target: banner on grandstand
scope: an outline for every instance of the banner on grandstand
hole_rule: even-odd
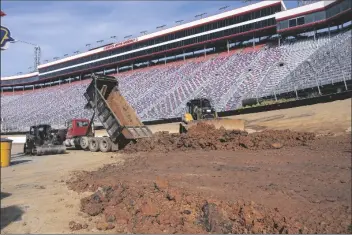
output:
[[[3,26],[1,26],[1,50],[6,50],[8,47],[8,43],[16,41],[11,37],[11,33],[9,29]]]

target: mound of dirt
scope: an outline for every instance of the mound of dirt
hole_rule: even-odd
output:
[[[235,233],[298,233],[300,228],[296,227],[291,223],[276,210],[271,210],[251,202],[238,201],[234,203],[205,198],[198,194],[192,194],[180,189],[170,187],[168,181],[157,179],[153,185],[147,184],[142,185],[123,182],[112,185],[101,187],[92,195],[81,200],[81,211],[93,216],[101,215],[101,222],[96,223],[96,228],[100,230],[107,230],[114,229],[119,233]]]
[[[123,152],[128,153],[157,151],[166,152],[178,150],[184,151],[187,150],[230,150],[247,149],[256,150],[281,148],[285,146],[293,147],[294,146],[305,145],[310,141],[315,139],[315,134],[303,132],[293,132],[289,130],[277,131],[279,130],[266,130],[266,131],[249,134],[246,132],[225,130],[224,128],[216,129],[214,125],[200,123],[188,129],[188,133],[178,134],[170,134],[167,132],[157,132],[152,138],[140,139],[135,142],[131,142],[124,148]]]

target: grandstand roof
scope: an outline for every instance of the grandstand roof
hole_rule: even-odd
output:
[[[18,75],[17,75],[5,77],[1,77],[1,80],[9,80],[20,79],[27,78],[31,77],[38,76],[39,73],[38,72],[35,72],[26,74]]]
[[[282,0],[266,0],[246,6],[238,8],[221,13],[200,19],[187,23],[169,28],[152,33],[145,35],[132,39],[127,40],[123,42],[115,43],[114,45],[110,45],[106,47],[100,48],[68,57],[64,58],[44,64],[38,66],[38,68],[43,68],[52,65],[64,62],[82,57],[101,52],[106,50],[110,50],[128,44],[153,38],[158,36],[167,34],[181,30],[198,26],[207,23],[225,18],[236,15],[238,15],[272,5],[281,3],[284,9],[286,9],[285,5],[284,5]]]
[[[280,12],[277,12],[275,16],[277,21],[280,21],[297,16],[298,16],[314,12],[325,9],[328,6],[333,3],[337,1],[338,0],[323,0],[325,1],[321,1],[310,4],[295,8]]]

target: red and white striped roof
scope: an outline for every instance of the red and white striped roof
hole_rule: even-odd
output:
[[[231,10],[218,14],[207,17],[187,23],[169,28],[152,33],[138,37],[133,41],[140,41],[150,39],[159,36],[171,33],[177,31],[193,27],[200,25],[232,16],[245,13],[244,12],[251,11],[265,7],[275,4],[281,3],[284,9],[287,9],[282,0],[266,0],[257,3],[242,7]],[[38,68],[42,68],[60,63],[68,61],[101,52],[107,50],[103,47],[75,55],[50,62],[38,66]],[[112,46],[111,48],[117,48]],[[118,44],[120,43],[115,43]]]

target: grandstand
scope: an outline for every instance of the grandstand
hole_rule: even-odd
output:
[[[67,119],[81,117],[91,118],[91,113],[83,108],[85,104],[83,94],[90,80],[85,78],[91,73],[113,74],[119,81],[121,92],[135,109],[143,121],[147,121],[180,117],[186,102],[193,97],[205,96],[211,99],[217,111],[233,110],[241,107],[243,98],[276,98],[281,96],[299,98],[306,92],[320,95],[328,90],[332,93],[351,88],[351,0],[339,0],[321,1],[288,10],[282,0],[264,1],[156,32],[122,42],[90,50],[86,52],[40,65],[35,73],[1,78],[2,95],[1,100],[2,132],[26,131],[30,125],[38,123],[49,123],[55,126],[62,126]]]

